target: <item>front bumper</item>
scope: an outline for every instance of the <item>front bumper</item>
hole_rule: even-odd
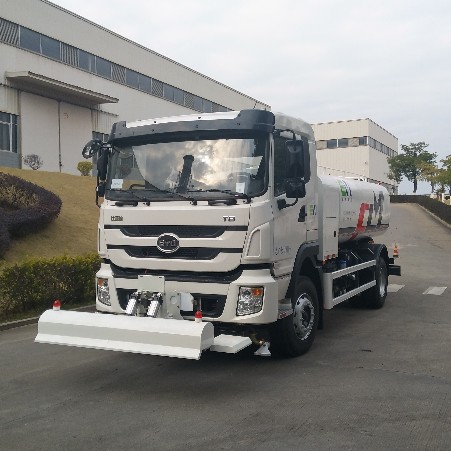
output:
[[[190,280],[191,281],[165,280],[165,290],[169,292],[188,293],[194,297],[202,300],[203,319],[207,321],[215,321],[240,324],[268,324],[276,321],[278,316],[278,288],[277,283],[271,275],[269,269],[246,269],[234,280],[227,283],[219,283]],[[123,314],[130,294],[137,290],[137,276],[124,278],[114,276],[111,266],[103,262],[96,278],[108,279],[111,306],[106,305],[96,299],[97,311],[119,314]],[[261,312],[237,317],[236,311],[240,286],[252,286],[264,288],[263,306]],[[182,315],[187,319],[193,318],[193,312],[182,311]]]

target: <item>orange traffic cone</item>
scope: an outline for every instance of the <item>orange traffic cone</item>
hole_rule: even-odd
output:
[[[398,248],[396,242],[394,247],[393,254],[393,258],[398,258],[399,256]]]

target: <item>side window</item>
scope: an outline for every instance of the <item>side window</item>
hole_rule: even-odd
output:
[[[285,185],[288,175],[286,171],[286,150],[285,143],[290,139],[282,137],[275,137],[274,140],[274,196],[276,197],[284,193],[285,193]],[[306,183],[310,180],[309,158],[306,158],[305,162],[307,166],[304,170],[304,179]],[[308,157],[309,145],[307,138],[302,137],[302,140],[306,157]],[[298,135],[296,139],[301,139]]]
[[[279,196],[285,192],[286,170],[285,162],[286,160],[286,152],[285,143],[289,138],[275,137],[274,140],[274,196]]]

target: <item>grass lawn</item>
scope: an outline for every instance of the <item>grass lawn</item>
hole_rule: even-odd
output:
[[[0,167],[0,172],[6,173],[16,176],[40,186],[58,195],[62,201],[62,208],[59,217],[45,229],[35,234],[32,234],[20,239],[14,239],[10,248],[6,253],[3,259],[0,259],[0,269],[5,265],[20,262],[32,257],[41,257],[48,258],[61,255],[78,255],[95,252],[97,248],[96,241],[99,210],[95,204],[95,190],[96,182],[94,177],[85,177],[60,173]]]

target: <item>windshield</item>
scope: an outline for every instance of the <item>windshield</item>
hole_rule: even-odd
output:
[[[216,199],[231,196],[247,198],[259,195],[266,191],[267,183],[267,163],[268,139],[266,135],[255,137],[199,140],[148,144],[128,147],[113,147],[108,173],[107,188],[107,197],[111,199],[123,199],[128,197],[148,200],[161,198],[176,200],[183,198],[196,199]]]

